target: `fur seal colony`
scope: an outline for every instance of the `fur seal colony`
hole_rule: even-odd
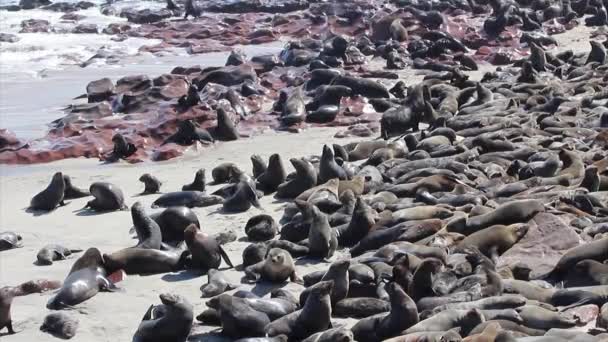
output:
[[[373,135],[346,143],[318,141],[315,155],[292,155],[287,148],[256,149],[247,165],[227,157],[213,165],[197,165],[193,183],[176,185],[164,170],[173,164],[154,165],[144,179],[146,196],[133,198],[142,192],[137,175],[123,184],[118,179],[94,180],[81,199],[65,195],[68,169],[56,172],[21,204],[39,220],[79,221],[78,247],[88,248],[82,255],[52,264],[68,254],[65,247],[50,244],[37,257],[51,269],[75,259],[62,284],[46,282],[38,288],[58,289],[39,310],[72,310],[73,315],[48,314],[35,325],[59,336],[74,337],[84,317],[99,314],[103,306],[82,314],[99,299],[110,303],[145,291],[130,284],[130,277],[149,278],[162,304],[149,303],[133,322],[132,341],[184,341],[199,338],[199,329],[237,341],[462,341],[608,340],[608,267],[608,191],[607,62],[604,44],[594,42],[587,52],[545,50],[549,32],[561,23],[587,19],[586,23],[607,22],[604,2],[537,1],[391,2],[381,9],[369,5],[354,9],[334,2],[313,20],[347,26],[371,18],[369,35],[336,34],[322,38],[290,42],[281,55],[281,66],[270,65],[274,58],[257,58],[254,69],[234,53],[227,66],[198,72],[179,71],[190,76],[186,98],[178,102],[183,113],[195,110],[211,91],[255,91],[259,74],[289,68],[294,72],[274,81],[284,89],[274,106],[283,129],[296,130],[306,123],[353,117],[374,122]],[[472,45],[439,28],[455,26],[455,11],[481,14],[485,34],[508,38],[511,29],[527,31],[520,40],[532,53],[512,62],[494,53],[492,61],[503,65],[474,82],[464,71],[476,67],[476,59],[466,54]],[[166,145],[204,140],[208,135],[228,146],[242,140],[244,126],[228,122],[230,109],[218,106],[219,122],[207,128],[185,119]],[[411,59],[414,68],[426,70],[423,81],[408,86],[392,76],[376,82],[379,70],[364,70],[366,56],[388,59],[392,67],[400,66],[396,57]],[[0,288],[0,328],[19,335],[19,295],[44,291],[29,285]],[[137,243],[85,245],[87,229],[116,229],[104,226],[104,216],[118,219],[126,236],[133,225]],[[34,252],[35,236],[20,234],[19,227],[0,234],[1,253]],[[226,101],[245,123],[249,115],[233,92]],[[230,223],[233,229],[213,234],[210,215]],[[75,204],[86,203],[91,210],[74,210],[73,217],[66,215]],[[198,295],[189,298],[177,293],[193,287]],[[227,255],[233,251],[243,252],[242,260]],[[206,183],[205,170],[211,170],[212,183]],[[364,107],[373,107],[374,115],[366,116]],[[289,160],[293,168],[286,169],[281,160]]]

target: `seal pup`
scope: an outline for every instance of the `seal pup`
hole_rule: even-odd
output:
[[[140,194],[142,195],[159,193],[162,182],[152,175],[148,173],[146,173],[141,176],[140,175],[139,181],[143,183],[144,183],[145,187],[144,191]]]
[[[55,312],[47,315],[44,320],[40,328],[41,331],[46,332],[56,337],[64,339],[70,339],[74,337],[78,328],[79,323],[77,318],[62,312]]]
[[[23,247],[23,240],[22,236],[18,234],[13,232],[8,231],[6,232],[0,232],[0,251],[3,251],[15,248],[19,248]]]
[[[227,280],[219,270],[215,269],[209,269],[207,273],[209,283],[202,285],[200,289],[202,293],[201,298],[207,298],[216,296],[228,291],[232,290],[237,288],[238,286],[231,283]]]
[[[65,190],[65,183],[62,172],[56,172],[53,176],[51,181],[47,188],[35,195],[32,199],[30,203],[30,208],[34,210],[50,211],[55,209],[58,206],[64,206],[65,204],[64,200]]]
[[[276,196],[278,198],[294,198],[298,196],[303,192],[317,185],[317,172],[314,167],[309,161],[302,159],[291,158],[290,161],[296,171],[295,177],[279,185],[277,189]]]
[[[245,228],[245,232],[247,236],[250,241],[265,241],[270,240],[274,238],[278,232],[278,226],[273,217],[266,214],[261,214],[250,218],[247,222]]]
[[[136,202],[131,209],[131,215],[135,231],[139,241],[135,247],[141,248],[160,249],[162,241],[162,235],[160,227],[153,219],[148,216],[140,202]]]
[[[302,283],[302,280],[297,276],[293,259],[288,252],[280,248],[271,248],[268,252],[264,260],[245,268],[245,275],[247,279],[254,281],[264,280],[277,283],[283,283],[289,278],[291,282]]]
[[[313,204],[300,200],[296,200],[295,202],[305,219],[310,221],[310,227],[308,237],[309,256],[322,258],[323,259],[330,259],[333,255],[337,248],[338,243],[336,233],[330,226],[328,221],[328,217],[318,209],[318,207]]]
[[[110,163],[116,162],[120,159],[126,159],[136,153],[138,149],[134,144],[129,142],[121,133],[117,133],[112,137],[113,147],[112,151],[107,154],[99,159],[105,160]]]
[[[64,182],[65,183],[64,200],[67,199],[75,199],[90,196],[90,192],[86,190],[83,190],[73,185],[69,176],[65,174],[63,174]]]
[[[124,196],[122,190],[113,184],[105,182],[95,182],[90,186],[89,190],[91,194],[95,199],[88,202],[84,208],[90,208],[96,211],[103,212],[103,211],[124,210],[128,209],[124,202]]]
[[[333,281],[325,281],[318,284],[310,294],[307,301],[302,309],[289,314],[270,323],[265,327],[265,331],[268,336],[287,335],[289,339],[300,340],[306,338],[315,333],[326,330],[331,325],[331,310],[330,295],[333,285]]]
[[[145,314],[133,338],[133,342],[163,342],[167,341],[184,342],[188,339],[193,322],[193,306],[181,296],[173,294],[164,293],[159,295],[162,305],[151,305]]]
[[[318,179],[317,180],[318,184],[322,184],[325,183],[331,179],[336,178],[343,180],[347,180],[347,174],[341,166],[336,163],[332,149],[328,145],[324,145],[319,167]]]
[[[304,96],[303,91],[301,87],[296,87],[289,96],[286,92],[281,92],[281,95],[284,101],[281,110],[281,114],[279,119],[283,125],[287,126],[291,126],[297,124],[305,120],[306,114],[306,108],[303,97]]]
[[[256,189],[260,189],[262,191],[266,194],[271,193],[276,191],[279,185],[285,182],[287,175],[280,155],[275,153],[270,156],[268,166],[265,171],[256,178]]]
[[[391,282],[385,287],[389,295],[391,304],[391,309],[389,313],[384,313],[361,319],[351,328],[355,341],[366,342],[370,342],[379,341],[399,335],[400,332],[409,328],[419,322],[418,311],[414,302],[397,283]]]
[[[174,192],[163,194],[152,203],[152,208],[182,206],[190,208],[197,207],[205,207],[223,203],[224,199],[220,196],[214,195],[209,195],[200,191],[180,191],[178,192]]]
[[[204,192],[205,190],[206,180],[205,173],[205,169],[200,169],[195,173],[195,177],[193,182],[189,184],[187,184],[182,187],[182,191],[199,191]]]
[[[73,306],[83,302],[93,297],[100,291],[114,291],[116,288],[114,284],[106,278],[106,273],[104,267],[104,259],[97,248],[90,248],[78,259],[77,259],[56,295],[49,300],[46,307],[52,310],[59,310],[63,308]]]
[[[37,265],[52,265],[53,261],[60,260],[64,260],[73,253],[82,252],[82,249],[71,249],[55,244],[48,244],[41,249],[37,254]]]
[[[191,267],[207,271],[211,269],[218,269],[222,259],[232,268],[234,267],[227,254],[224,250],[220,243],[213,238],[199,231],[198,227],[194,225],[189,225],[184,232],[184,238],[189,250],[191,253]]]

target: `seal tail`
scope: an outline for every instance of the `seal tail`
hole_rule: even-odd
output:
[[[219,248],[220,253],[225,262],[231,267],[229,268],[234,268],[234,267],[226,252],[225,251],[222,246],[218,246]]]

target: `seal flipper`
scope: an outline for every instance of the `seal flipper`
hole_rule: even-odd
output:
[[[154,305],[150,305],[150,306],[142,318],[142,321],[147,321],[152,319],[152,311],[154,307]]]
[[[227,254],[221,245],[219,245],[218,248],[222,257],[226,263],[227,264],[231,267],[229,268],[234,268],[233,264],[232,263]]]
[[[298,276],[295,271],[290,275],[290,277],[289,278],[291,282],[298,283],[296,284],[304,285],[304,283],[303,279]]]
[[[99,291],[110,292],[116,292],[121,290],[121,288],[117,287],[114,283],[107,278],[103,276],[99,275],[98,278]]]

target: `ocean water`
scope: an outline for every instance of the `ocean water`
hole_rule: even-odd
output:
[[[64,13],[36,9],[14,12],[0,11],[0,32],[16,34],[21,40],[15,43],[0,43],[0,128],[10,129],[20,138],[26,140],[42,137],[48,129],[47,124],[64,115],[62,109],[73,102],[73,98],[84,93],[88,82],[104,77],[109,77],[114,80],[127,75],[146,74],[152,77],[168,72],[176,66],[185,66],[198,65],[207,66],[224,64],[228,53],[215,53],[200,55],[187,55],[184,49],[165,52],[161,56],[138,52],[141,45],[157,45],[158,41],[139,38],[130,38],[121,42],[111,40],[111,36],[103,34],[41,33],[18,33],[21,29],[21,21],[28,19],[46,19],[59,30],[70,28],[73,24],[63,22],[60,18]],[[125,22],[124,18],[101,15],[99,7],[73,12],[87,17],[78,23],[95,23],[101,29],[110,23]],[[81,69],[80,64],[95,55],[100,48],[121,54],[120,63],[112,65],[97,63]],[[114,2],[110,5],[118,9],[127,7],[144,8],[165,7],[165,1],[139,1],[130,0]],[[266,53],[277,53],[282,47],[282,42],[261,46],[247,46],[242,48],[250,56]],[[0,0],[0,5],[16,4],[19,0]],[[75,0],[57,0],[56,2],[78,2]],[[90,0],[103,6],[103,1]]]

